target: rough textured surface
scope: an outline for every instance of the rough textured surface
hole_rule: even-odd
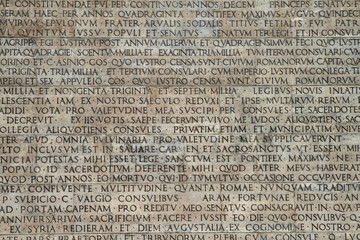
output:
[[[0,0],[0,239],[15,240],[106,240],[359,240],[359,193],[360,189],[359,112],[360,0],[328,1],[124,1]]]

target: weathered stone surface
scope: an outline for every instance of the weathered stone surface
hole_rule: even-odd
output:
[[[330,1],[211,1],[69,0],[0,0],[0,239],[15,240],[325,240],[359,240],[360,203],[359,104],[360,2],[356,0]]]

